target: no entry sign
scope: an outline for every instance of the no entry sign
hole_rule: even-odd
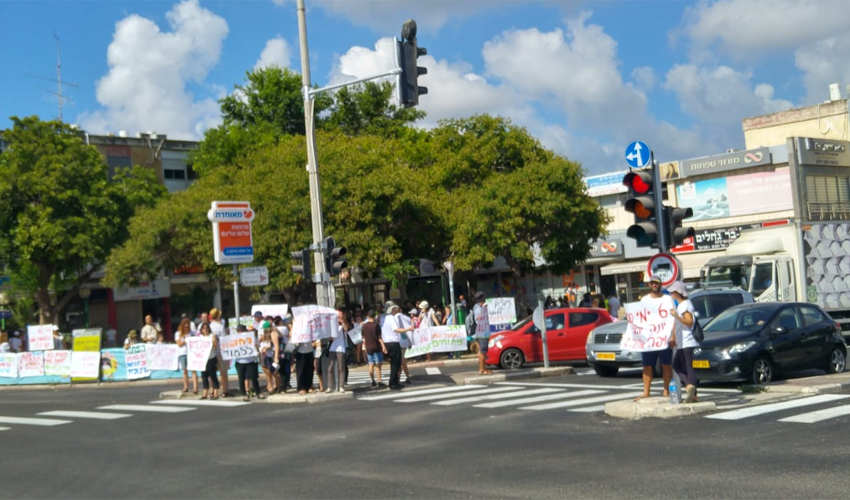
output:
[[[667,287],[680,278],[681,270],[681,264],[675,256],[665,253],[659,253],[649,259],[647,267],[648,276],[658,275],[662,280],[662,286]]]

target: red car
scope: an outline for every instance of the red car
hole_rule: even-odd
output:
[[[599,326],[613,321],[607,310],[592,308],[557,308],[544,311],[549,358],[550,361],[586,361],[585,345],[589,332]],[[491,334],[489,339],[486,363],[508,369],[521,368],[526,362],[543,362],[542,336],[539,329],[534,325],[530,315],[516,324],[511,329]]]

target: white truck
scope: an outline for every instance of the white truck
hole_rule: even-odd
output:
[[[751,293],[757,302],[780,301],[799,301],[819,304],[842,326],[845,336],[850,335],[850,221],[806,223],[791,221],[787,224],[746,230],[725,250],[725,255],[709,260],[701,271],[701,286],[708,288],[719,287],[739,287]]]

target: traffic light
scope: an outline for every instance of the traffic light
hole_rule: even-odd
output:
[[[427,50],[417,46],[416,33],[416,24],[414,20],[409,20],[404,23],[402,30],[402,41],[397,41],[398,62],[401,72],[398,79],[399,95],[401,106],[408,108],[419,104],[419,96],[427,94],[427,88],[418,85],[418,76],[427,74],[427,68],[418,66],[418,57],[427,54]]]
[[[662,207],[655,190],[655,168],[631,171],[624,176],[623,183],[629,190],[627,200],[624,207],[626,211],[634,214],[634,224],[627,229],[627,236],[635,239],[638,247],[649,247],[658,248],[662,238],[663,225],[658,224],[659,220],[659,213]]]
[[[664,207],[664,211],[665,225],[668,229],[669,240],[669,245],[671,248],[682,244],[686,238],[695,236],[695,231],[693,227],[682,227],[682,220],[693,216],[693,210],[689,207],[682,208],[678,207]]]
[[[341,257],[347,253],[347,249],[344,247],[337,247],[333,237],[327,237],[324,241],[324,246],[326,269],[331,277],[339,275],[342,269],[347,268],[347,261]]]
[[[311,253],[309,249],[303,249],[291,253],[291,257],[297,261],[300,261],[300,265],[297,264],[292,266],[293,273],[300,275],[305,279],[311,279],[311,267],[310,263]]]

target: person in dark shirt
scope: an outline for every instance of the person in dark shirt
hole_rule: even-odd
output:
[[[370,377],[372,381],[371,387],[381,387],[384,385],[381,381],[381,370],[384,354],[388,353],[382,338],[380,325],[375,321],[375,311],[371,309],[367,312],[366,319],[362,324],[361,330],[366,352]]]

